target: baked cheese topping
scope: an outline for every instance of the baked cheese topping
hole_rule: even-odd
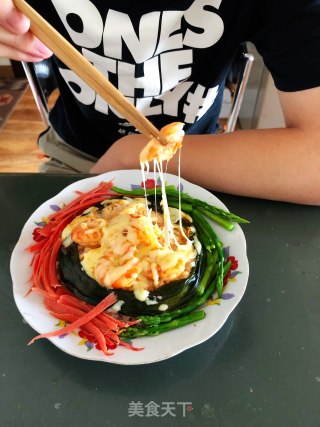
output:
[[[106,199],[103,209],[94,207],[86,211],[86,214],[76,218],[65,228],[62,234],[63,243],[66,247],[73,242],[78,243],[80,261],[84,271],[104,288],[119,288],[134,291],[136,298],[145,301],[149,292],[156,289],[166,283],[188,277],[195,262],[197,251],[193,242],[182,234],[178,223],[172,223],[172,230],[174,237],[169,246],[165,244],[164,215],[147,208],[145,198]],[[189,238],[194,232],[194,228],[190,226],[183,231]],[[177,218],[177,210],[170,208],[173,217]],[[184,214],[187,220],[191,222],[191,218]]]

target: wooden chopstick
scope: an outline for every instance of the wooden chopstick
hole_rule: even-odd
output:
[[[38,38],[66,65],[77,74],[80,78],[113,107],[137,129],[144,135],[149,138],[154,137],[160,141],[164,146],[168,143],[156,127],[133,105],[127,100],[115,86],[80,53],[36,11],[24,0],[13,0],[14,5],[24,14],[29,18],[31,24],[30,27],[32,33]]]

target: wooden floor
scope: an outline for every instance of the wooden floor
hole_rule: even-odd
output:
[[[38,136],[45,128],[30,89],[28,88],[11,115],[4,127],[0,132],[0,173],[7,172],[37,172],[40,164],[45,160],[39,158],[42,154],[37,145],[37,140]]]

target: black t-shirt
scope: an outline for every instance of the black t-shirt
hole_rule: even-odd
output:
[[[140,110],[159,128],[168,123],[179,120],[185,123],[186,133],[214,133],[219,109],[217,105],[222,83],[241,42],[251,41],[262,56],[274,79],[276,87],[283,91],[295,91],[320,86],[320,0],[184,0],[174,1],[90,0],[53,0],[44,2],[29,0],[30,4],[64,36],[91,62]],[[89,154],[100,157],[114,141],[136,130],[54,56],[54,64],[61,95],[50,115],[51,122],[58,133],[66,142]]]

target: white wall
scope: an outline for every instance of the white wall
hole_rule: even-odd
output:
[[[274,84],[273,79],[270,74],[266,69],[263,76],[262,82],[258,96],[253,123],[253,127],[258,129],[265,128],[281,128],[285,127],[285,123],[279,99],[277,90]]]
[[[249,78],[239,116],[239,121],[242,129],[266,128],[281,127],[285,126],[284,120],[277,92],[270,74],[264,65],[263,60],[255,48],[256,47],[249,42],[247,46],[250,54],[251,52],[254,56],[254,60]]]

